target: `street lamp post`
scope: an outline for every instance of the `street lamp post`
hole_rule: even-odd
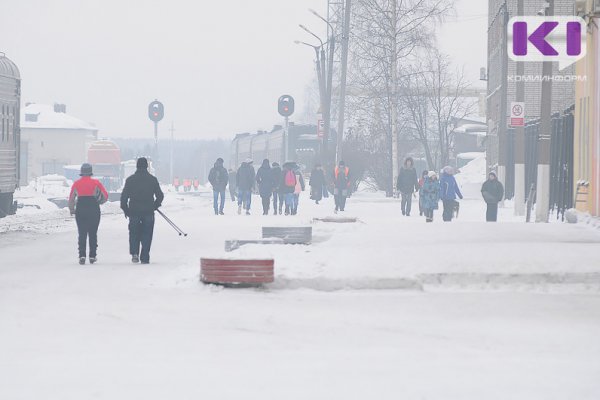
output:
[[[327,24],[331,34],[327,41],[329,52],[328,59],[323,44],[321,47],[321,56],[320,54],[322,76],[324,83],[324,96],[321,102],[324,125],[324,133],[322,151],[322,160],[326,167],[329,161],[328,152],[328,145],[331,135],[331,113],[332,91],[333,70],[335,47],[335,30],[332,24],[313,9],[308,9],[312,14]],[[312,32],[308,32],[312,35],[315,36]],[[318,38],[321,43],[323,42]],[[325,74],[327,75],[325,79]]]

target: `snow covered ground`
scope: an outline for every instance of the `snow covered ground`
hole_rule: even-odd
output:
[[[131,265],[127,251],[127,222],[114,203],[105,205],[99,235],[98,265],[81,267],[76,262],[76,225],[65,209],[13,216],[0,220],[0,281],[0,399],[186,399],[190,398],[341,399],[596,399],[600,397],[600,233],[584,226],[559,223],[526,224],[512,215],[512,209],[501,209],[499,224],[484,223],[485,206],[474,190],[462,204],[460,218],[450,224],[441,222],[439,210],[434,224],[426,224],[415,209],[411,217],[400,216],[399,202],[376,193],[359,193],[349,200],[346,215],[359,218],[356,224],[313,223],[312,218],[332,215],[333,198],[316,207],[304,193],[298,217],[260,216],[260,198],[253,198],[253,216],[238,216],[228,201],[224,218],[212,215],[211,198],[206,194],[167,194],[163,210],[190,235],[181,238],[157,215],[151,265]],[[276,283],[260,289],[227,289],[199,284],[199,257],[275,257]],[[223,252],[224,239],[259,238],[262,225],[313,226],[314,242],[309,246],[245,246],[231,253]]]

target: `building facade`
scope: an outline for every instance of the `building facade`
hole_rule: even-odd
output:
[[[86,161],[88,148],[93,141],[97,140],[97,129],[91,124],[66,114],[66,107],[60,104],[50,105],[37,104],[31,103],[22,109],[21,121],[21,144],[20,148],[21,164],[21,184],[25,185],[31,180],[44,175],[53,174],[62,175],[64,165],[80,164]]]
[[[486,144],[488,170],[498,170],[503,180],[508,171],[504,171],[505,165],[511,165],[510,158],[512,134],[508,125],[511,102],[516,102],[517,82],[524,82],[525,121],[529,122],[540,118],[542,81],[534,78],[542,76],[542,62],[525,62],[523,75],[517,75],[517,63],[508,58],[507,49],[507,23],[510,18],[518,15],[518,0],[489,0],[488,31],[488,69],[487,122],[488,130]],[[570,79],[558,80],[553,81],[552,90],[552,113],[562,113],[573,105],[575,97],[575,85]],[[574,15],[574,0],[554,0],[554,15]],[[523,15],[533,16],[537,15],[543,5],[544,1],[538,0],[523,0]],[[558,63],[553,64],[553,76],[572,76],[575,72],[575,66],[570,66],[559,72]]]
[[[587,35],[587,56],[576,63],[576,74],[588,78],[583,82],[578,82],[576,86],[575,99],[574,165],[575,205],[577,209],[595,216],[600,216],[600,29],[600,0],[584,0],[577,2],[578,14],[584,18],[588,24]]]

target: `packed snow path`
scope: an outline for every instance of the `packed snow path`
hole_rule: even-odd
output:
[[[542,225],[517,223],[510,209],[501,210],[501,224],[484,223],[484,207],[479,200],[464,201],[458,221],[443,224],[438,211],[434,224],[426,224],[415,209],[409,218],[399,215],[399,202],[374,195],[359,195],[349,200],[346,216],[357,216],[361,222],[354,224],[315,223],[312,246],[246,246],[232,253],[223,252],[224,239],[259,238],[261,225],[308,225],[314,217],[331,216],[332,198],[315,207],[304,195],[298,217],[262,216],[255,197],[252,217],[238,216],[229,202],[224,217],[214,216],[208,198],[167,194],[164,211],[190,235],[182,239],[157,215],[151,265],[132,265],[127,254],[127,223],[114,204],[105,207],[99,234],[99,264],[81,267],[77,263],[75,224],[63,211],[54,211],[52,223],[40,217],[10,217],[0,222],[6,233],[0,234],[0,399],[103,399],[270,398],[303,399],[311,398],[376,399],[416,398],[439,399],[596,399],[600,393],[600,298],[598,288],[600,235],[582,226],[555,223]],[[264,289],[223,289],[198,283],[200,256],[273,256],[276,260],[276,283]]]

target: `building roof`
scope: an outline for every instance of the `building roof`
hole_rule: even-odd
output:
[[[85,130],[95,131],[99,130],[94,125],[62,112],[56,112],[52,105],[30,103],[21,110],[21,128],[57,129],[62,129]],[[26,117],[28,115],[37,115],[35,122]]]
[[[6,77],[20,79],[19,71],[17,67],[11,60],[6,57],[4,53],[0,52],[0,76],[4,76]]]

